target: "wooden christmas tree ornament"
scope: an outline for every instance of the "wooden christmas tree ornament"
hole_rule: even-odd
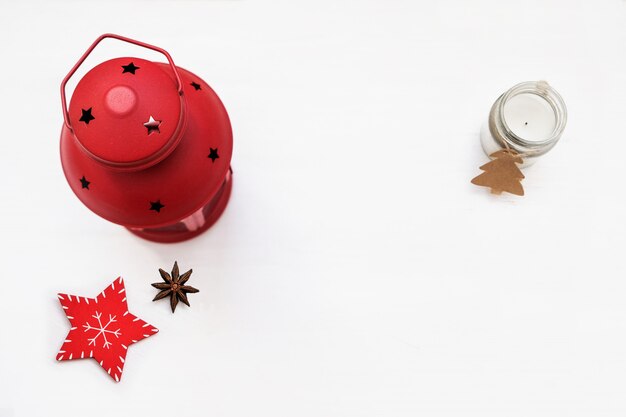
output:
[[[511,150],[500,150],[489,156],[494,159],[479,168],[485,172],[474,178],[471,182],[476,185],[490,187],[493,194],[499,194],[506,192],[520,196],[524,196],[524,191],[520,181],[525,177],[516,164],[523,164],[522,158]]]

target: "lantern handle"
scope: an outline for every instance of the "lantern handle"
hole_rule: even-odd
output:
[[[63,114],[65,126],[72,131],[73,131],[69,117],[69,111],[67,106],[66,93],[66,85],[69,80],[99,43],[106,38],[111,38],[126,42],[158,52],[164,55],[172,68],[177,84],[177,90],[179,95],[183,95],[183,89],[181,80],[177,69],[169,53],[163,49],[146,43],[111,33],[106,33],[96,39],[64,78],[61,84],[61,98],[63,110]]]

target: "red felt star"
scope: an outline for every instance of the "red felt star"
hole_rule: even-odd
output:
[[[66,294],[58,294],[59,300],[72,326],[56,358],[60,361],[76,359],[93,358],[118,382],[120,381],[128,348],[131,344],[155,334],[158,330],[129,312],[123,279],[119,277],[95,298],[89,298]]]

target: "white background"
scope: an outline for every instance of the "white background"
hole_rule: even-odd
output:
[[[1,257],[0,416],[88,416],[141,415],[316,417],[345,416],[624,416],[626,412],[626,169],[626,2],[622,0],[426,1],[374,0],[244,1],[0,2],[0,211]],[[220,94],[231,116],[235,136],[233,196],[224,216],[207,234],[183,244],[163,245],[143,241],[90,213],[71,192],[61,171],[58,146],[62,117],[58,90],[60,81],[91,42],[104,31],[118,33],[166,48],[178,64],[199,74]],[[526,197],[496,196],[469,183],[486,160],[479,143],[479,129],[496,97],[519,81],[546,79],[562,94],[569,108],[569,123],[560,144],[525,172]],[[159,334],[130,347],[122,383],[116,384],[91,360],[58,363],[53,359],[70,326],[56,298],[57,291],[94,296],[120,274],[125,277],[131,311],[162,330]],[[190,284],[202,290],[172,315],[167,302],[151,303],[159,267],[169,270],[176,259],[183,270],[194,269]],[[123,55],[159,57],[109,40],[99,50],[102,59]]]

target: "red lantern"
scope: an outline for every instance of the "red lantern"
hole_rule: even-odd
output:
[[[61,159],[65,175],[73,191],[88,208],[105,219],[124,226],[140,237],[159,242],[174,242],[189,239],[208,229],[219,217],[227,204],[232,186],[230,164],[232,152],[232,130],[226,110],[217,95],[200,77],[175,65],[169,54],[163,49],[117,35],[104,34],[93,43],[63,80],[61,90],[64,120],[61,136]],[[168,64],[137,58],[116,58],[102,63],[90,70],[78,83],[67,108],[65,87],[69,79],[97,45],[105,38],[114,38],[162,53],[167,58]]]

